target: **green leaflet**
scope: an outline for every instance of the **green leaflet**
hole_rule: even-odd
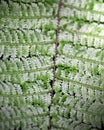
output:
[[[72,67],[64,64],[65,65],[59,64],[58,63],[58,68],[61,70],[65,70],[65,74],[67,75],[68,73],[72,71],[74,73],[78,72],[77,71],[77,68],[76,67]]]

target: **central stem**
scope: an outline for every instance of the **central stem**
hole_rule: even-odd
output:
[[[49,125],[48,130],[51,130],[51,123],[52,117],[50,113],[51,111],[51,107],[53,102],[52,102],[54,94],[55,94],[54,87],[55,82],[56,78],[56,70],[57,66],[56,65],[56,61],[58,53],[59,39],[60,25],[60,12],[62,4],[62,0],[59,0],[58,5],[57,19],[57,26],[56,35],[55,48],[55,53],[53,57],[53,78],[50,83],[51,87],[51,93],[50,91],[51,97],[51,103],[49,107]]]

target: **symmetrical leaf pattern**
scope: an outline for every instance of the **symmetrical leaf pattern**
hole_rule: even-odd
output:
[[[61,0],[1,0],[0,3],[0,129],[3,130],[104,130],[104,24],[104,5],[103,0],[62,0],[62,4],[60,8],[59,5]],[[59,26],[60,30],[57,30]],[[56,45],[58,41],[58,45]]]

